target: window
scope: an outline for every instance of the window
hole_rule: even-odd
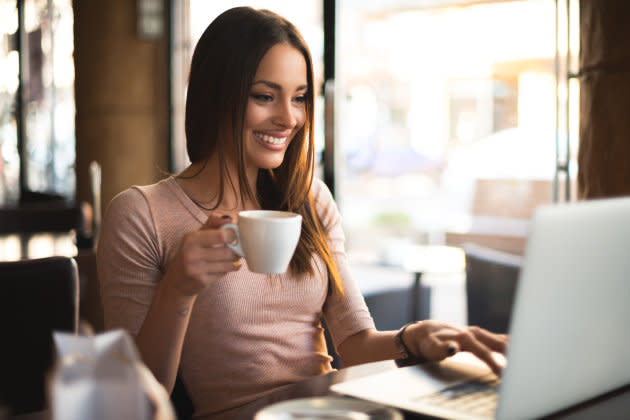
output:
[[[0,174],[0,203],[4,204],[19,199],[19,158],[17,148],[17,120],[15,111],[19,81],[19,56],[17,51],[18,17],[16,2],[3,0],[0,4],[0,15],[2,15],[0,31],[1,36],[0,43]]]
[[[10,205],[34,193],[48,194],[73,199],[75,192],[74,69],[73,56],[73,16],[71,0],[0,0],[0,70],[0,205]]]
[[[552,0],[391,2],[379,3],[356,0],[340,0],[337,45],[338,128],[337,141],[340,158],[338,173],[338,196],[346,226],[348,250],[352,258],[388,265],[398,265],[404,254],[401,243],[458,244],[455,240],[465,234],[496,234],[525,237],[526,221],[535,205],[551,202],[556,166],[556,112],[563,109],[568,100],[575,109],[576,96],[556,102],[556,2]],[[560,128],[560,138],[574,134]]]

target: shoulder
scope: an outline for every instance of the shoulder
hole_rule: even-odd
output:
[[[336,203],[329,188],[322,180],[318,178],[314,180],[311,191],[314,207],[321,221],[327,230],[330,230],[334,226],[340,223],[340,214]]]
[[[150,185],[138,186],[133,186],[117,194],[111,201],[108,206],[107,212],[112,216],[119,213],[123,213],[127,215],[142,213],[147,214],[154,207],[163,202],[167,203],[171,201],[172,193],[169,187],[170,178],[169,178]]]
[[[147,203],[145,198],[138,186],[133,186],[117,194],[110,202],[107,207],[106,213],[109,218],[124,215],[128,215],[131,213],[135,213],[138,211],[144,211],[148,209]]]
[[[133,232],[137,233],[151,231],[153,226],[152,219],[152,212],[146,197],[143,193],[141,187],[133,186],[117,194],[109,203],[105,211],[101,236],[106,237],[110,235],[117,240],[120,240],[120,236],[128,236]]]
[[[142,186],[133,186],[117,194],[110,202],[105,212],[104,223],[104,227],[112,229],[120,232],[143,232],[146,234],[157,231],[156,225],[162,219],[160,215],[167,214],[168,206],[173,206],[173,203],[178,201],[173,199],[173,194],[169,185],[169,179],[165,179],[154,184]]]
[[[312,185],[312,189],[311,189],[314,202],[315,202],[318,207],[322,205],[325,206],[334,205],[334,199],[330,190],[328,186],[319,178],[315,178]]]

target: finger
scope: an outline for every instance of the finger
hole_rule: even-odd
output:
[[[217,278],[215,277],[221,276],[229,272],[238,271],[242,265],[242,260],[236,261],[216,261],[208,262],[203,265],[203,271],[205,274]]]
[[[226,247],[215,247],[213,248],[203,249],[202,256],[203,260],[210,262],[232,262],[237,261],[241,259],[241,257],[234,253],[230,248]]]
[[[454,341],[449,338],[455,337],[458,333],[457,331],[447,328],[431,333],[419,342],[420,354],[429,360],[434,361],[442,360],[443,359],[454,354],[459,349],[459,345]]]
[[[459,343],[455,341],[450,341],[445,344],[447,344],[446,349],[446,357],[449,357],[455,355],[460,349]]]
[[[200,248],[192,249],[186,256],[186,262],[192,265],[199,263],[222,262],[231,262],[239,260],[241,258],[232,252],[232,250],[227,247],[216,247]]]
[[[234,243],[236,240],[236,233],[231,229],[203,229],[193,232],[192,233],[192,240],[194,244],[203,248],[207,248],[222,247],[229,243]]]
[[[201,229],[215,229],[227,223],[231,223],[232,219],[230,215],[223,215],[215,213],[211,213],[208,217],[206,221],[202,226]]]
[[[241,262],[239,261],[219,261],[207,262],[201,261],[196,264],[187,267],[185,274],[191,279],[197,282],[198,286],[195,286],[196,289],[202,289],[215,280],[229,272],[240,270]]]
[[[441,340],[437,337],[433,337],[433,342],[432,344],[434,348],[438,355],[437,360],[441,360],[454,355],[459,351],[460,351],[460,347],[459,343],[455,340]]]
[[[502,368],[500,364],[495,360],[490,349],[481,342],[477,340],[471,331],[457,331],[450,329],[440,331],[434,334],[441,342],[455,343],[455,346],[459,346],[454,350],[461,351],[468,351],[472,353],[487,364],[496,374],[499,374]]]
[[[492,354],[492,350],[478,340],[476,338],[472,332],[467,332],[458,335],[457,340],[460,345],[462,350],[469,351],[487,364],[495,374],[499,375],[502,369],[502,367],[494,358]]]
[[[476,326],[472,326],[468,329],[474,334],[475,338],[483,343],[492,350],[500,353],[505,354],[509,340],[509,336],[505,334],[496,334],[482,328]]]

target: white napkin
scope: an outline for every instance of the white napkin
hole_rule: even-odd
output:
[[[55,332],[53,336],[58,354],[58,359],[50,381],[50,395],[52,420],[71,420],[148,419],[173,420],[175,416],[167,393],[141,361],[133,341],[125,330],[115,330],[95,336],[79,336],[66,333]]]

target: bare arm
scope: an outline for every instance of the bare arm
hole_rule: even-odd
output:
[[[492,352],[505,353],[509,336],[501,334],[495,334],[478,327],[461,327],[433,320],[427,320],[410,326],[405,330],[402,340],[415,356],[421,355],[431,361],[437,361],[453,355],[458,351],[468,351],[474,354],[483,361],[496,373],[500,373],[502,368],[492,356]],[[338,348],[344,366],[350,366],[362,363],[388,359],[395,359],[399,357],[394,338],[398,331],[387,331],[381,332],[368,328],[350,337],[340,344]]]
[[[374,329],[366,329],[349,337],[338,346],[338,351],[344,367],[370,362],[383,360],[394,359],[400,357],[394,342],[394,337],[397,331],[378,331]]]
[[[196,296],[183,296],[165,282],[161,282],[156,291],[154,299],[135,341],[144,363],[148,366],[159,382],[163,384],[169,393],[173,389],[180,361],[184,338],[188,325],[192,308],[196,299]]]

